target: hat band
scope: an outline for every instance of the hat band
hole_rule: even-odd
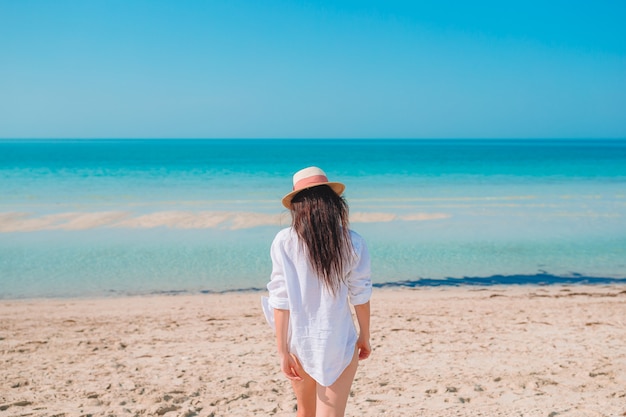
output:
[[[293,188],[294,192],[296,190],[305,188],[313,184],[323,183],[328,182],[328,178],[324,175],[312,175],[314,176],[307,177],[300,180],[295,183]]]

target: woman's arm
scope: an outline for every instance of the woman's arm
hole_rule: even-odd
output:
[[[359,335],[356,346],[359,351],[359,359],[362,360],[368,358],[371,352],[370,337],[370,301],[366,302],[366,303],[354,306],[359,326]]]
[[[276,329],[276,336],[277,348],[281,364],[281,369],[288,379],[293,380],[300,380],[302,379],[295,370],[296,365],[294,359],[289,352],[288,341],[289,317],[290,313],[289,310],[274,309],[274,317]]]

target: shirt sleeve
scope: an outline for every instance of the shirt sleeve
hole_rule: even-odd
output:
[[[272,270],[270,282],[266,285],[269,292],[269,306],[276,309],[289,310],[289,302],[285,279],[285,271],[283,263],[283,255],[280,241],[277,237],[272,244],[270,252],[272,263]]]
[[[364,240],[357,235],[356,239],[353,239],[356,258],[356,261],[349,277],[349,289],[350,303],[354,305],[364,304],[368,302],[372,294],[371,271],[371,265],[370,256]]]

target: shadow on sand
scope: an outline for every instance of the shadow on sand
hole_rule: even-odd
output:
[[[559,276],[546,273],[540,273],[533,275],[495,275],[487,277],[472,277],[454,278],[436,279],[422,278],[415,280],[410,280],[372,284],[376,288],[393,287],[425,287],[448,286],[464,286],[462,285],[477,286],[514,285],[545,285],[568,284],[583,284],[587,285],[610,284],[626,284],[626,278],[598,277],[592,277],[574,273],[569,276]]]

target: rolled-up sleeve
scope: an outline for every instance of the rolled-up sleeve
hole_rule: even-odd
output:
[[[354,305],[366,304],[370,299],[372,293],[371,272],[371,264],[369,252],[364,240],[357,235],[357,239],[353,239],[356,258],[356,261],[349,277],[349,291],[350,303]]]
[[[284,310],[289,310],[289,302],[285,279],[285,271],[283,261],[283,256],[282,249],[277,238],[272,244],[270,251],[272,263],[271,281],[266,285],[269,293],[269,304],[272,308]]]

